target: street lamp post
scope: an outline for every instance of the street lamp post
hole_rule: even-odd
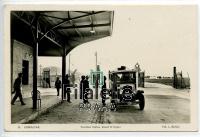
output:
[[[96,73],[96,78],[95,85],[96,99],[98,99],[98,74]],[[97,52],[95,52],[96,62],[96,72],[98,71],[97,60]]]
[[[139,63],[136,63],[135,67],[136,73],[136,89],[138,89],[139,81],[139,77],[140,67]]]

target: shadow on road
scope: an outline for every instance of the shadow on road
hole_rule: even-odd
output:
[[[132,112],[135,112],[142,111],[140,110],[138,105],[133,105],[135,106],[118,106],[117,108],[117,112],[121,113],[125,113],[130,112],[128,113]]]

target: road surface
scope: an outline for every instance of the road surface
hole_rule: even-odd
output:
[[[95,123],[102,123],[100,124],[107,123],[105,124],[112,123],[143,124],[179,123],[190,123],[190,99],[189,101],[190,96],[189,89],[180,90],[171,88],[172,87],[161,84],[153,83],[146,83],[145,88],[143,88],[145,97],[145,107],[143,111],[139,110],[138,105],[134,106],[127,106],[119,107],[117,111],[112,111],[106,108],[102,109],[101,100],[90,100],[91,106],[87,106],[83,107],[80,100],[72,100],[72,103],[64,102],[59,106],[51,110],[47,113],[30,122],[30,123],[47,124],[51,123],[54,124],[70,124],[74,123],[79,124],[86,123],[84,124]],[[108,102],[107,104],[108,108],[110,105]]]

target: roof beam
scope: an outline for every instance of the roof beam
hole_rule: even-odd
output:
[[[83,38],[81,33],[77,30],[76,26],[73,22],[73,20],[71,20],[70,23],[74,28],[77,34],[82,38]],[[71,19],[70,12],[68,10],[68,18]]]
[[[62,18],[49,15],[43,14],[39,14],[42,16],[52,18],[63,20],[66,20],[66,18]]]
[[[74,20],[86,17],[97,14],[102,13],[107,11],[100,11],[90,14],[79,16],[69,19],[68,18],[65,20],[57,24],[51,28],[45,33],[44,34],[40,39],[40,40],[48,33],[52,30],[62,25],[63,24],[72,20]]]
[[[66,20],[66,18],[62,18],[54,16],[48,15],[41,13],[40,15],[44,16],[45,17],[53,18],[61,20]],[[72,11],[70,12],[74,12],[81,13],[88,14],[88,15],[92,13],[81,11]]]
[[[35,29],[37,28],[30,23],[24,19],[19,17],[16,13],[12,12],[11,11],[12,15],[13,15],[23,22],[29,26],[33,29]],[[49,37],[45,35],[44,37],[51,41],[52,42],[56,45],[60,47],[63,47],[61,45]],[[44,33],[39,30],[39,33],[42,35],[44,35]]]
[[[56,28],[59,30],[60,29],[70,29],[79,28],[83,28],[96,27],[101,27],[110,26],[111,24],[112,23],[108,23],[104,24],[94,24],[84,25],[74,26],[60,27]]]
[[[91,31],[95,32],[95,30],[93,26],[94,22],[92,14],[91,16],[89,16],[92,26],[91,25],[92,29]],[[91,12],[94,13],[94,11]]]
[[[86,11],[71,11],[74,12],[87,14],[90,14],[88,10],[88,12]]]

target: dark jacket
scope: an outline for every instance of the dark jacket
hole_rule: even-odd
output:
[[[60,80],[56,80],[55,85],[56,88],[61,88],[61,81]]]
[[[105,93],[106,95],[105,90],[106,88],[107,90],[106,82],[104,80],[104,83],[102,87],[101,93],[102,99],[106,99]]]
[[[107,88],[106,83],[105,81],[102,87],[102,89],[106,89]]]
[[[70,83],[69,79],[65,78],[64,82],[65,86],[65,90],[66,92],[70,92],[70,88],[68,87],[70,87]]]
[[[84,91],[83,90],[83,88],[84,80],[81,80],[80,83],[80,92]]]
[[[84,80],[83,83],[83,91],[85,91],[88,87],[89,89],[89,81],[88,80]]]
[[[14,90],[16,91],[20,91],[21,89],[21,78],[17,78],[14,83]]]

